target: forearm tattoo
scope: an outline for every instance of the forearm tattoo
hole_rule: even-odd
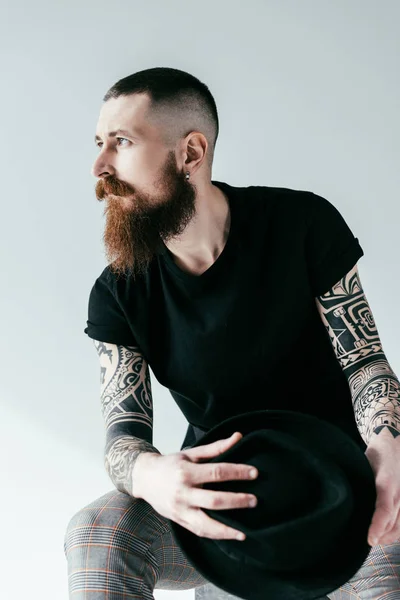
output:
[[[326,293],[318,298],[319,304],[318,308],[330,339],[336,356],[348,380],[351,392],[354,412],[357,425],[363,439],[368,444],[373,434],[378,435],[383,430],[389,431],[394,438],[400,435],[400,383],[385,357],[373,315],[364,293],[356,266],[345,277]]]
[[[154,446],[148,442],[139,438],[127,437],[123,437],[115,440],[108,451],[105,456],[105,468],[116,488],[120,491],[136,497],[136,490],[134,478],[135,472],[134,467],[139,455],[144,452],[155,452],[160,454]]]
[[[106,429],[105,460],[106,470],[117,489],[134,496],[134,466],[138,456],[142,452],[159,452],[152,444],[153,412],[151,385],[149,368],[138,347],[117,345],[94,340],[94,344],[99,355],[100,365],[101,407]],[[139,424],[143,432],[143,437],[136,437],[129,432],[134,429],[133,424]]]

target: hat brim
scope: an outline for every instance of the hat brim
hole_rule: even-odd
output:
[[[353,492],[354,510],[347,529],[336,544],[334,550],[319,563],[307,571],[278,573],[268,569],[268,564],[263,570],[231,560],[219,548],[216,540],[198,536],[176,522],[169,520],[172,532],[177,543],[193,567],[209,581],[227,592],[249,600],[279,599],[292,600],[313,600],[332,592],[348,581],[360,569],[371,549],[367,541],[368,531],[375,508],[376,496],[375,478],[367,458],[356,442],[336,426],[312,415],[292,411],[274,410],[260,410],[232,417],[222,422],[205,434],[192,447],[208,444],[228,437],[238,430],[244,435],[258,429],[266,428],[294,435],[319,451],[326,453],[346,474]],[[243,542],[232,540],[232,544],[239,544]]]

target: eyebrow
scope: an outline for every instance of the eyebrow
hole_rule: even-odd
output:
[[[108,136],[110,137],[114,137],[120,134],[126,136],[131,137],[135,137],[132,133],[127,130],[119,129],[118,130],[109,132]],[[96,134],[94,140],[96,144],[98,142],[96,141],[101,141],[101,137]],[[141,135],[141,133],[136,129],[131,130],[134,131],[138,134],[136,135]]]

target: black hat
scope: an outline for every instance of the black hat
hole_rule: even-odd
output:
[[[226,451],[207,462],[230,462],[255,466],[260,471],[256,480],[238,480],[204,483],[203,489],[248,493],[256,495],[258,500],[257,507],[219,510],[203,509],[210,517],[247,534],[244,541],[213,539],[199,536],[173,521],[169,520],[176,541],[190,562],[206,579],[227,592],[248,600],[314,600],[335,590],[348,581],[360,568],[370,552],[367,535],[375,508],[376,496],[375,477],[367,458],[357,443],[338,427],[312,415],[283,410],[260,410],[231,417],[204,434],[192,447],[208,444],[228,437],[238,430],[244,437]]]

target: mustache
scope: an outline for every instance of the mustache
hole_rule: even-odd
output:
[[[107,195],[113,195],[122,197],[130,195],[134,193],[133,188],[129,184],[120,181],[113,176],[109,176],[99,180],[95,186],[95,190],[96,196],[99,201],[103,200]]]

